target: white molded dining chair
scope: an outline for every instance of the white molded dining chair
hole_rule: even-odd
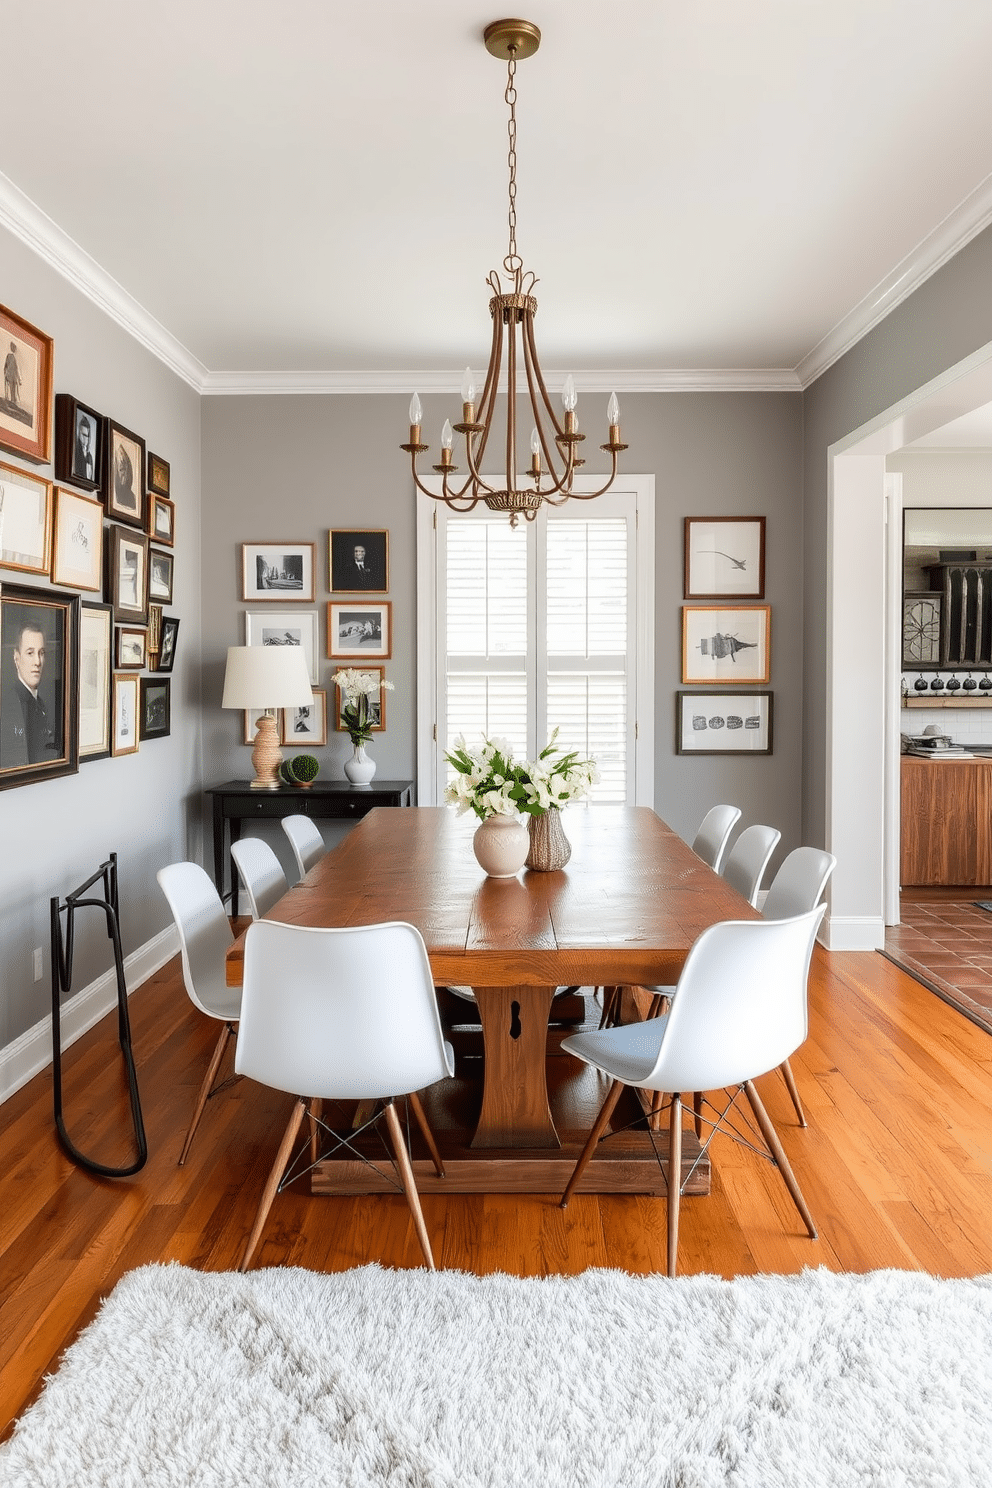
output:
[[[762,906],[762,916],[769,920],[788,918],[812,909],[820,903],[837,860],[835,856],[824,850],[804,846],[795,849],[786,856],[775,875]]]
[[[288,886],[281,864],[269,844],[257,838],[248,837],[237,840],[231,847],[231,854],[248,899],[253,921],[262,918],[272,906],[287,890]]]
[[[158,871],[157,879],[168,902],[179,934],[184,985],[189,998],[200,1011],[224,1024],[199,1091],[192,1118],[178,1162],[184,1164],[207,1101],[214,1092],[214,1083],[229,1040],[235,1033],[240,1014],[241,987],[228,987],[226,980],[226,953],[234,938],[224,906],[211,879],[200,866],[188,862],[177,862]]]
[[[347,1147],[358,1133],[333,1134],[323,1120],[323,1102],[334,1100],[382,1103],[372,1120],[385,1117],[405,1193],[426,1264],[433,1271],[434,1261],[407,1148],[393,1101],[406,1096],[440,1177],[445,1170],[416,1092],[454,1073],[454,1055],[443,1036],[427,951],[418,929],[404,922],[341,928],[311,928],[260,920],[250,926],[245,937],[244,986],[236,1061],[237,1073],[297,1096],[239,1264],[242,1272],[249,1266],[276,1194],[305,1170],[305,1148],[294,1158],[292,1154],[304,1115],[310,1122],[310,1166],[316,1159],[317,1128]]]
[[[311,819],[304,815],[291,815],[282,819],[282,827],[291,845],[297,864],[300,878],[304,877],[309,870],[324,854],[326,850],[323,838],[319,829]]]
[[[714,871],[719,872],[722,859],[731,831],[741,815],[740,808],[728,805],[718,805],[711,808],[704,817],[691,844],[692,851],[710,866]]]
[[[742,832],[727,855],[720,871],[725,881],[746,899],[751,906],[755,908],[762,880],[770,858],[781,837],[781,832],[774,828],[762,825],[752,825]]]
[[[699,936],[689,953],[668,1012],[655,1019],[575,1035],[562,1041],[562,1049],[612,1077],[613,1081],[560,1202],[564,1209],[607,1126],[625,1085],[669,1095],[668,1222],[668,1275],[676,1275],[681,1179],[682,1092],[726,1089],[730,1098],[723,1110],[715,1110],[704,1152],[719,1129],[752,1147],[727,1121],[743,1091],[773,1162],[777,1165],[810,1237],[816,1239],[816,1227],[777,1135],[754,1086],[753,1079],[779,1066],[807,1037],[807,979],[814,941],[824,910],[822,906],[803,915],[780,921],[725,921],[712,926]],[[662,1109],[658,1093],[653,1114]]]

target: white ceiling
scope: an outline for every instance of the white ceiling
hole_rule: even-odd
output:
[[[482,47],[482,27],[504,13],[486,0],[376,0],[361,7],[306,0],[284,7],[258,0],[38,0],[4,7],[0,165],[6,177],[0,219],[16,226],[36,205],[210,373],[445,371],[484,363],[488,349],[487,275],[506,253],[505,68]],[[799,387],[992,216],[992,3],[970,0],[529,0],[524,13],[543,29],[541,51],[519,67],[518,249],[539,278],[538,344],[545,369],[720,369],[797,370]]]

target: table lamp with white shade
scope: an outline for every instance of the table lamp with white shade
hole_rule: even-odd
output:
[[[258,724],[251,758],[256,773],[250,786],[261,789],[278,789],[281,783],[278,772],[282,758],[275,715],[277,709],[312,705],[313,695],[303,648],[294,646],[233,646],[228,648],[222,704],[227,709],[264,710]]]

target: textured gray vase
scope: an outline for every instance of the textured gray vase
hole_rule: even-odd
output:
[[[571,855],[571,846],[562,827],[560,810],[552,808],[539,815],[530,816],[528,826],[530,846],[526,862],[527,868],[538,871],[558,871],[566,865]]]

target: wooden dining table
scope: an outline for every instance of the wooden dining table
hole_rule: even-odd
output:
[[[569,812],[564,823],[573,849],[567,867],[557,872],[524,871],[509,879],[487,878],[472,854],[473,817],[459,817],[449,808],[374,809],[265,915],[267,919],[309,926],[356,926],[398,919],[415,925],[424,937],[436,985],[472,987],[483,1034],[482,1091],[473,1130],[461,1133],[445,1160],[449,1178],[462,1178],[466,1189],[545,1191],[569,1173],[583,1133],[559,1134],[550,1105],[546,1072],[549,1024],[556,991],[562,986],[638,986],[675,983],[690,946],[703,930],[720,920],[757,918],[757,912],[647,807],[591,806]],[[655,1153],[663,1133],[640,1133],[613,1149],[613,1162],[591,1167],[586,1187],[658,1192]],[[243,936],[228,952],[228,982],[240,982]],[[708,1166],[697,1164],[697,1184],[708,1186]],[[692,1166],[692,1141],[683,1160]],[[451,1192],[458,1183],[438,1181]]]

